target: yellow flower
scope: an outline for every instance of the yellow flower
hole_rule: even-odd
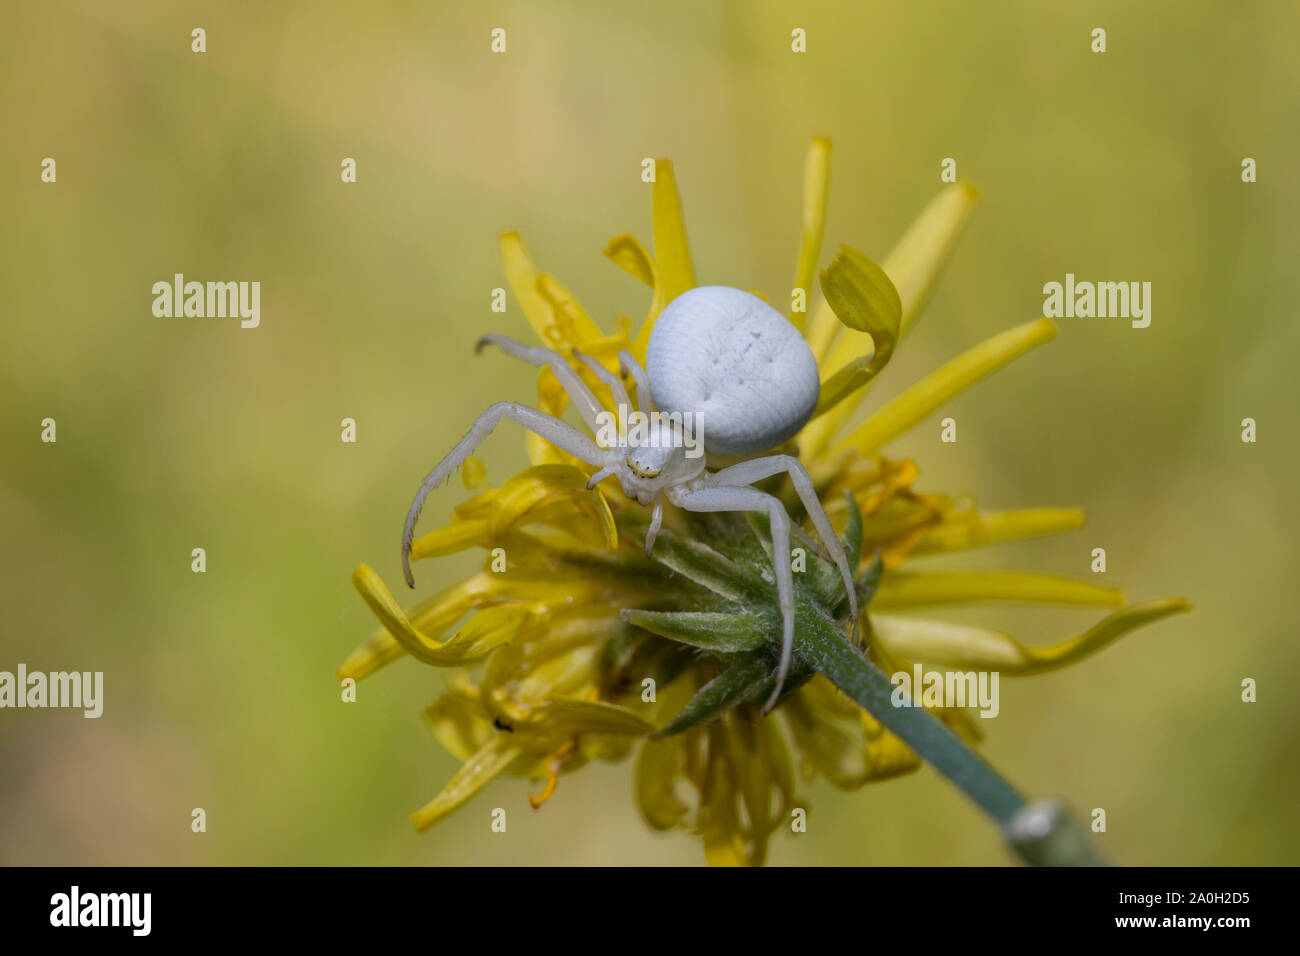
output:
[[[352,580],[383,625],[336,670],[339,677],[360,679],[404,655],[443,668],[446,690],[424,712],[436,737],[464,765],[435,798],[412,816],[420,831],[441,820],[503,772],[539,780],[533,806],[552,796],[559,776],[595,759],[618,760],[635,753],[635,795],[646,822],[656,829],[686,828],[700,835],[710,864],[761,863],[771,834],[788,824],[803,781],[821,775],[836,787],[853,788],[915,770],[921,760],[906,743],[815,672],[801,673],[770,718],[759,713],[761,673],[745,674],[746,656],[773,626],[771,586],[763,583],[766,535],[754,517],[670,513],[652,559],[640,548],[648,511],[608,484],[587,490],[588,468],[531,433],[526,447],[533,466],[457,505],[450,523],[414,541],[413,561],[481,547],[490,555],[483,569],[404,612],[372,568],[360,564]],[[916,491],[917,465],[881,454],[886,445],[968,387],[1055,334],[1053,323],[1041,318],[1009,329],[946,363],[852,428],[848,421],[922,308],[978,197],[969,185],[950,185],[934,199],[880,266],[845,246],[821,273],[821,296],[813,283],[821,250],[831,146],[818,139],[809,150],[804,185],[803,237],[793,287],[811,309],[792,313],[822,368],[822,395],[813,418],[790,445],[804,462],[856,565],[867,566],[862,622],[869,658],[889,672],[922,668],[1027,675],[1070,664],[1140,626],[1189,607],[1176,598],[1125,607],[1119,591],[1044,574],[987,570],[914,570],[911,558],[1073,530],[1084,520],[1076,508],[982,512],[971,501]],[[613,238],[604,254],[652,290],[648,315],[635,334],[625,318],[605,332],[558,280],[538,270],[515,232],[501,236],[501,255],[513,293],[541,342],[566,354],[577,348],[617,374],[620,348],[643,360],[654,321],[668,302],[697,284],[671,162],[659,160],[653,192],[654,257],[629,234]],[[1105,607],[1111,612],[1084,634],[1034,648],[1000,632],[914,617],[916,609],[985,600]],[[799,596],[831,620],[844,612],[842,589],[831,567],[815,556]],[[567,398],[553,374],[544,368],[538,379],[539,406],[562,415]],[[980,737],[964,709],[927,708],[971,743]],[[572,364],[612,411],[614,398],[580,362]],[[482,486],[482,467],[471,458],[461,470],[467,489]],[[792,489],[775,479],[768,489],[800,515]]]

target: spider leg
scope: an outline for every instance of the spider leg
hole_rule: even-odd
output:
[[[591,390],[571,366],[562,354],[554,350],[541,347],[530,347],[506,336],[494,335],[485,335],[476,342],[476,353],[488,344],[496,345],[508,354],[532,365],[549,367],[593,434],[600,434],[600,416],[604,414],[604,409],[597,400]]]
[[[853,642],[857,642],[859,630],[859,610],[852,572],[842,545],[835,534],[806,469],[798,459],[788,455],[772,455],[746,461],[720,470],[709,477],[710,484],[727,485],[748,485],[783,472],[787,473],[826,550],[840,571],[849,599]]]
[[[637,385],[637,394],[639,410],[649,413],[653,408],[653,398],[649,377],[645,370],[630,352],[625,349],[618,353],[621,370],[626,374],[630,374]]]
[[[576,428],[544,412],[514,402],[500,402],[489,407],[480,415],[470,430],[452,450],[424,479],[408,512],[403,531],[401,553],[403,571],[407,586],[414,588],[414,581],[410,565],[410,554],[415,526],[427,495],[442,484],[488,436],[503,418],[508,418],[592,466],[602,466],[607,456],[594,442]]]
[[[575,348],[572,353],[604,384],[609,388],[616,404],[629,412],[635,410],[625,386],[621,379],[605,368],[603,364]]]
[[[780,698],[790,666],[794,633],[795,603],[790,548],[790,520],[781,502],[773,496],[748,487],[717,485],[693,491],[669,491],[670,500],[683,509],[696,512],[753,511],[767,512],[769,516],[779,605],[783,621],[781,650],[774,689],[763,707],[763,713],[769,712]]]
[[[606,478],[617,473],[617,468],[610,465],[606,465],[592,474],[586,486],[587,490],[592,490],[602,481]]]
[[[662,526],[663,514],[663,497],[656,497],[654,503],[651,519],[645,538],[645,553],[648,558],[652,555],[655,541]]]

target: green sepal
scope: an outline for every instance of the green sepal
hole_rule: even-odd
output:
[[[774,668],[773,658],[767,649],[762,648],[731,657],[723,671],[702,687],[672,720],[657,731],[654,736],[669,736],[714,719],[740,702],[754,697],[756,691],[762,688]]]
[[[751,650],[767,643],[767,634],[773,625],[769,617],[747,613],[716,611],[671,612],[628,609],[621,613],[625,621],[658,635],[705,650],[721,654],[732,654]],[[779,630],[779,619],[776,624]]]

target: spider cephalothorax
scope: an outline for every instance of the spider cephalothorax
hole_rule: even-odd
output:
[[[789,518],[780,500],[751,486],[783,472],[788,474],[803,506],[845,583],[856,638],[858,606],[850,568],[805,468],[795,457],[781,453],[752,458],[709,472],[705,455],[751,455],[779,446],[805,426],[818,402],[819,386],[817,364],[802,336],[786,319],[759,298],[737,289],[716,286],[694,288],[673,300],[656,321],[647,350],[648,373],[626,349],[619,353],[621,371],[637,384],[637,404],[633,404],[622,379],[591,358],[575,350],[574,354],[610,392],[624,419],[639,412],[643,428],[610,428],[606,410],[561,353],[548,349],[529,347],[502,336],[485,336],[478,345],[495,344],[514,357],[551,369],[596,440],[556,417],[518,403],[500,402],[483,411],[469,432],[426,477],[409,510],[402,537],[402,562],[407,585],[414,586],[409,560],[414,527],[425,498],[465,461],[503,418],[509,418],[596,469],[588,486],[616,476],[626,496],[653,508],[644,546],[649,554],[662,523],[664,502],[694,512],[755,511],[769,515],[776,583],[783,623],[780,663],[768,710],[779,700],[789,668],[794,634],[794,595]]]

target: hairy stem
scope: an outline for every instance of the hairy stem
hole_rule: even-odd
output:
[[[1105,863],[1088,837],[1056,803],[1028,801],[989,764],[940,721],[922,707],[896,707],[891,699],[895,688],[886,674],[849,642],[837,628],[804,627],[796,640],[799,653],[812,665],[961,790],[998,824],[1014,851],[1025,863],[1054,865],[1099,865]]]

